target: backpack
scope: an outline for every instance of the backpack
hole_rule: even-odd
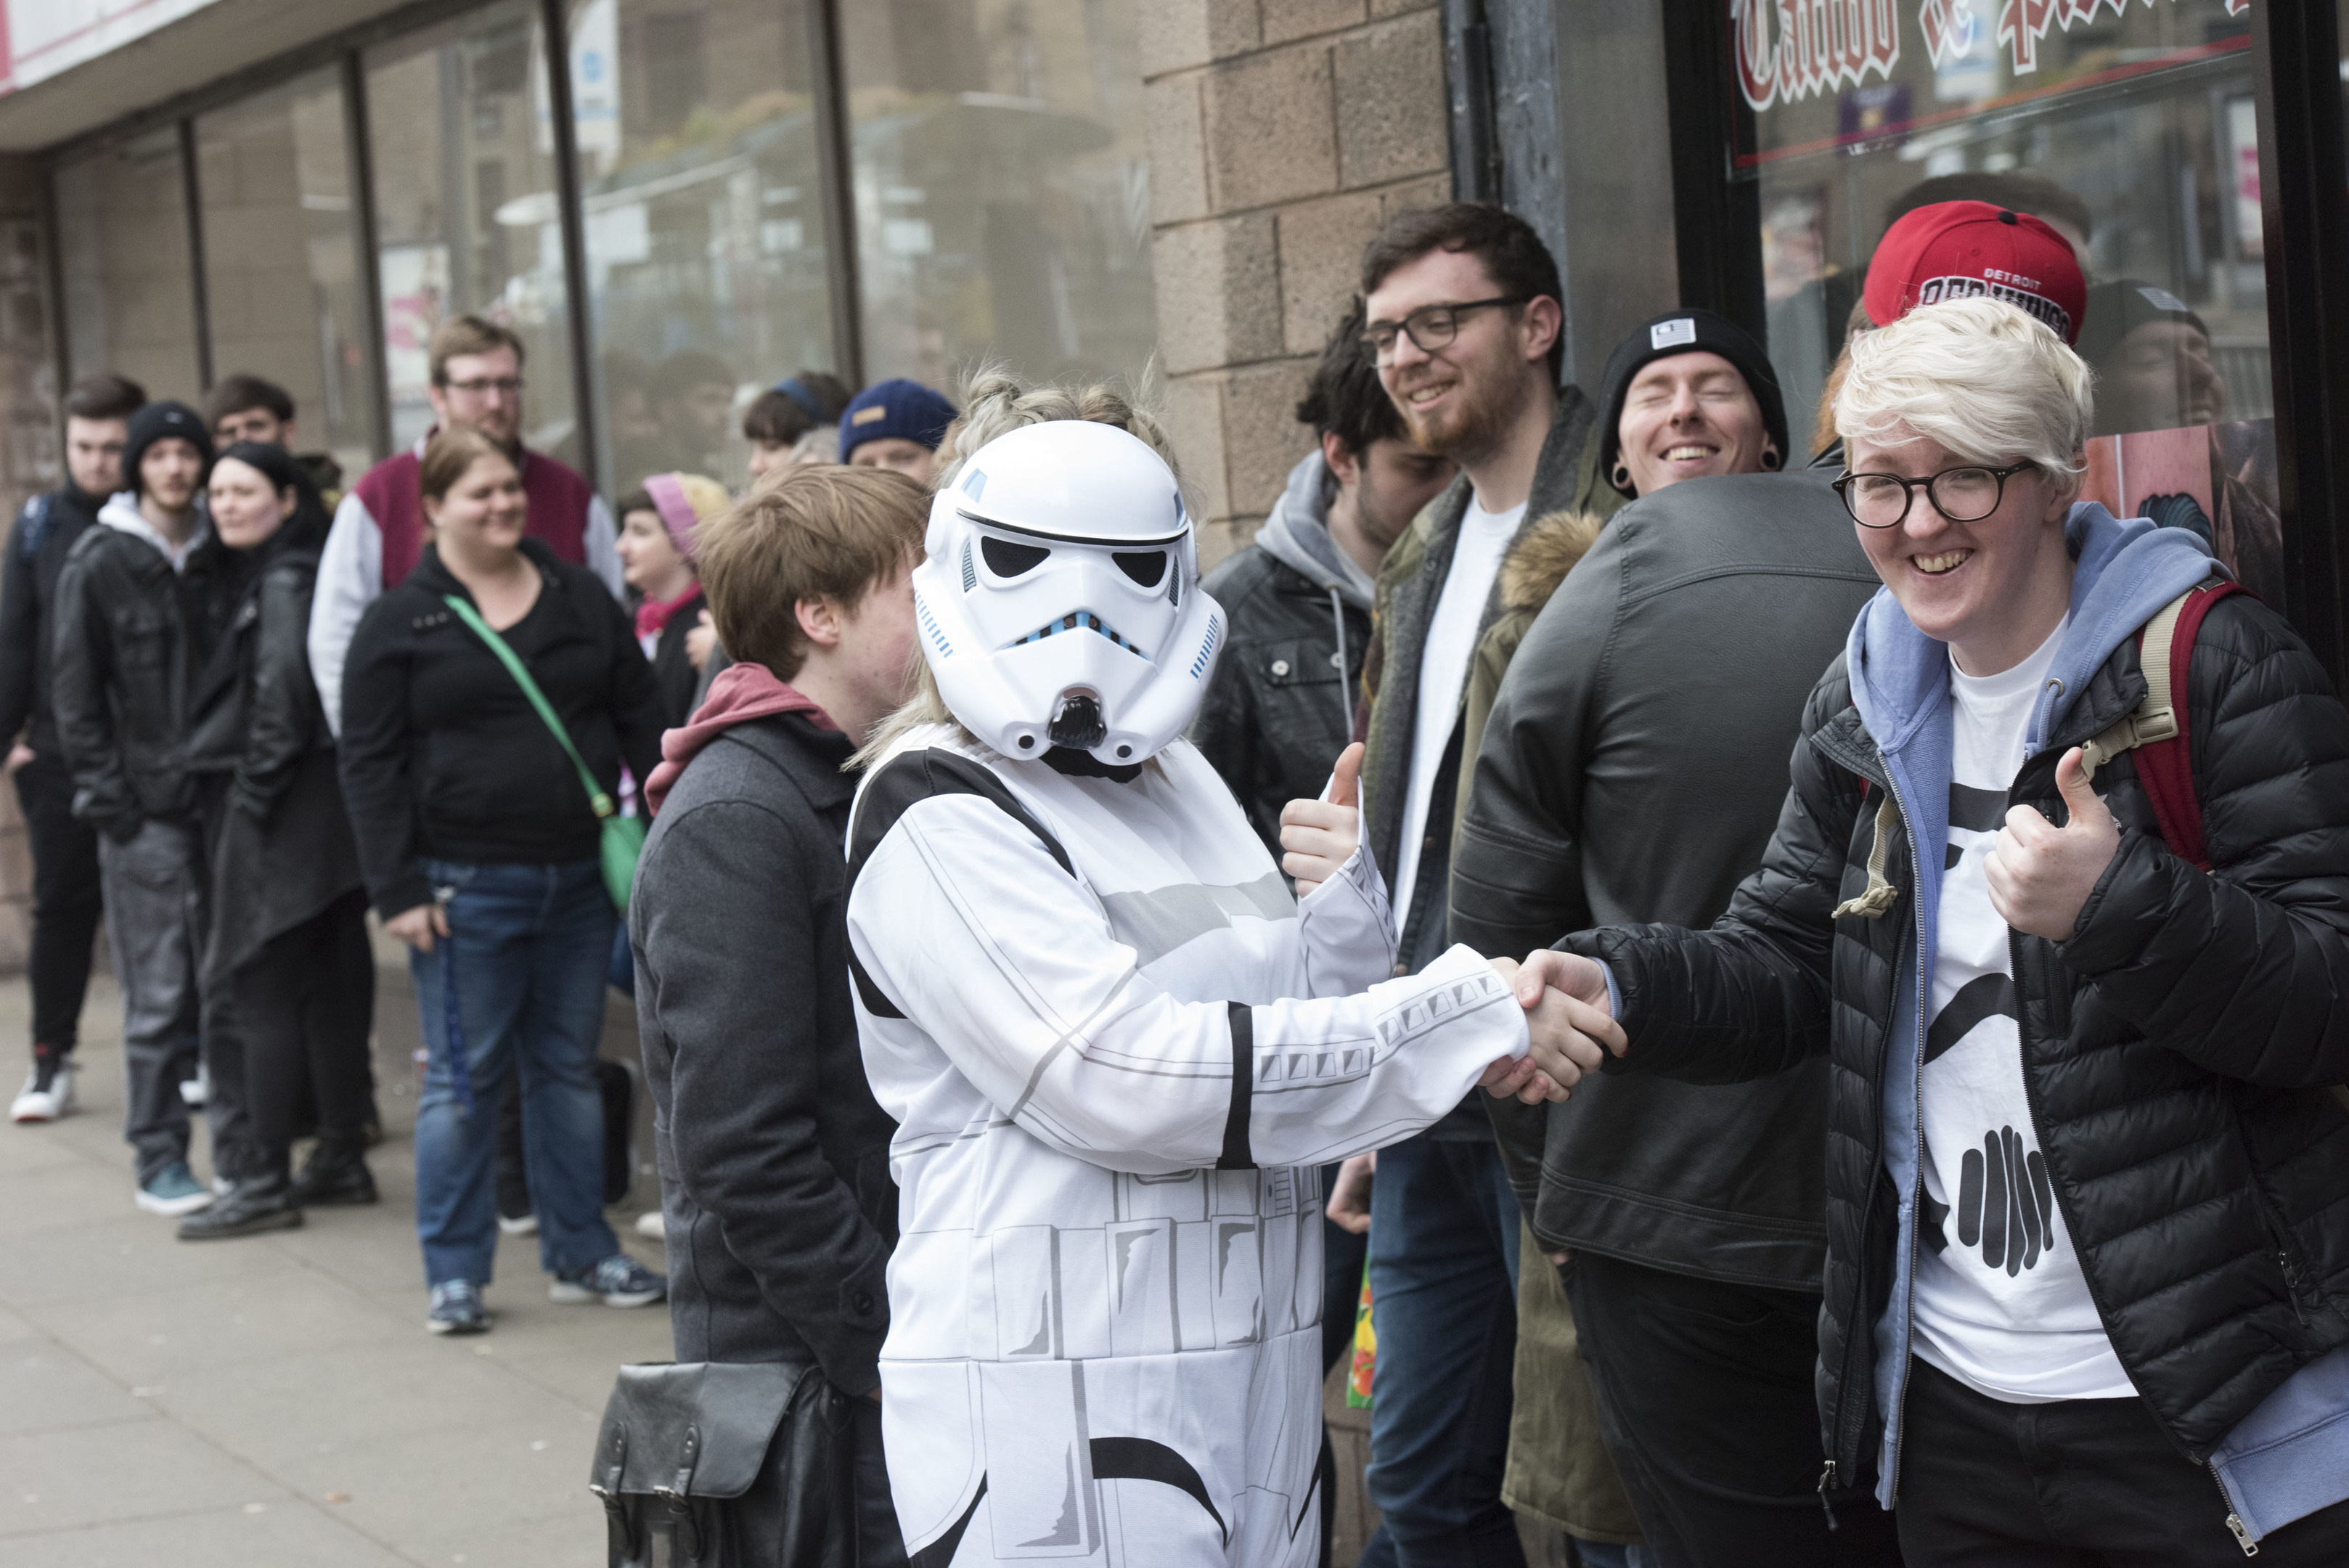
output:
[[[2193,643],[2204,617],[2220,599],[2244,590],[2236,581],[2216,580],[2193,588],[2168,604],[2147,622],[2140,634],[2140,663],[2148,687],[2146,698],[2133,710],[2083,747],[2083,774],[2091,781],[2098,768],[2124,752],[2136,751],[2135,766],[2168,849],[2207,874],[2211,868],[2205,837],[2203,818],[2191,772],[2186,693]]]

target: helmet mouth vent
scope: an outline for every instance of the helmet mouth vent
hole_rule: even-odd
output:
[[[1067,632],[1092,632],[1103,637],[1123,649],[1151,662],[1150,656],[1097,615],[1089,611],[1076,611],[1061,617],[1005,645],[1006,649],[1023,646]]]
[[[1048,738],[1055,746],[1087,751],[1102,743],[1107,732],[1099,698],[1090,691],[1072,691],[1060,697],[1047,731]]]

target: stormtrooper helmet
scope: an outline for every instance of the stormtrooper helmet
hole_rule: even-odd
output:
[[[1107,766],[1136,765],[1178,738],[1197,711],[1224,635],[1224,613],[1198,587],[1194,528],[1172,470],[1146,443],[1112,425],[1071,421],[1026,425],[991,441],[966,461],[952,486],[935,497],[926,536],[926,559],[912,576],[922,648],[947,706],[978,740],[1013,759],[1038,759],[1055,746],[1085,752]]]

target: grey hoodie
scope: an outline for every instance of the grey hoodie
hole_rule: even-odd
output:
[[[1366,613],[1371,610],[1375,583],[1336,542],[1328,529],[1328,509],[1335,488],[1323,456],[1318,447],[1292,467],[1282,494],[1255,537],[1255,544],[1326,592],[1336,591],[1345,603]]]

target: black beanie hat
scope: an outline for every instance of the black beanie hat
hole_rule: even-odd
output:
[[[1610,484],[1619,452],[1619,421],[1631,380],[1650,363],[1678,354],[1702,350],[1717,354],[1738,369],[1761,411],[1766,431],[1784,462],[1790,449],[1782,394],[1765,350],[1748,332],[1726,317],[1701,307],[1686,307],[1659,315],[1634,330],[1610,354],[1601,381],[1599,470]]]
[[[140,489],[140,465],[147,450],[159,440],[172,438],[187,440],[195,449],[207,471],[214,458],[212,434],[196,410],[175,400],[162,400],[143,405],[129,421],[121,470],[126,488],[135,493]]]
[[[2209,328],[2201,317],[2175,295],[2158,286],[2139,279],[2128,278],[2097,284],[2087,290],[2085,317],[2077,345],[2078,354],[2101,374],[2128,332],[2150,322],[2171,320],[2188,322],[2208,337]]]

